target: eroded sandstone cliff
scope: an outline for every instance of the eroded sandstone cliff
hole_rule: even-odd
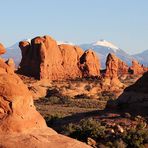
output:
[[[31,43],[24,41],[20,42],[19,45],[21,49],[22,53],[22,60],[21,60],[19,72],[26,75],[36,77],[34,78],[43,79],[55,80],[66,79],[74,79],[78,77],[85,77],[98,76],[100,75],[100,71],[99,60],[96,56],[94,52],[90,50],[84,52],[81,48],[77,46],[67,45],[60,45],[58,46],[55,40],[48,36],[43,36],[45,37],[37,37],[31,40]]]

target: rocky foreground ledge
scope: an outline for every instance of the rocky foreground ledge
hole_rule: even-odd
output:
[[[27,87],[22,81],[4,61],[4,60],[0,59],[0,147],[3,148],[18,148],[27,148],[25,147],[32,148],[34,147],[39,148],[47,148],[45,147],[52,148],[56,148],[54,147],[63,148],[85,148],[90,147],[85,144],[76,140],[67,137],[59,134],[50,128],[47,127],[45,121],[41,115],[37,112],[35,106],[34,106],[32,97]],[[3,54],[5,52],[3,46],[0,46],[3,49],[0,49],[0,54]]]

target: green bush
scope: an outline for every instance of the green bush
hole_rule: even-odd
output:
[[[43,99],[46,100],[46,103],[53,104],[67,104],[71,103],[71,97],[65,96],[59,96],[61,97],[55,96],[50,96],[52,97],[47,97]]]
[[[47,102],[50,102],[52,104],[59,104],[60,100],[60,98],[56,96],[52,96],[48,98],[45,99],[49,101]]]
[[[101,125],[98,121],[94,120],[91,118],[87,119],[85,119],[81,120],[79,124],[78,125],[70,124],[65,128],[65,132],[66,130],[67,132],[66,134],[73,138],[80,139],[78,140],[84,141],[86,142],[88,137],[90,137],[96,140],[96,139],[101,138],[105,136],[105,126],[101,126]]]
[[[127,143],[129,147],[133,147],[138,148],[144,147],[144,144],[147,143],[148,143],[148,129],[139,130],[135,129],[131,129],[131,130],[125,133],[124,132],[123,139],[126,143]]]
[[[108,133],[109,129],[107,126],[103,125],[98,121],[94,120],[96,119],[89,118],[87,119],[85,119],[81,120],[79,124],[72,124],[72,123],[65,127],[63,131],[65,132],[63,133],[73,138],[77,139],[81,141],[86,142],[89,137],[95,140],[97,148],[98,147],[100,147],[100,145],[104,145],[105,147],[118,148],[123,148],[128,147],[139,148],[144,147],[144,144],[148,143],[148,130],[147,128],[141,129],[137,128],[128,130],[127,132],[125,129],[123,133],[118,132],[114,132],[114,133],[109,132]]]

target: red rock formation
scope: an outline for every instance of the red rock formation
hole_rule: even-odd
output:
[[[126,65],[118,58],[113,54],[109,54],[107,57],[106,64],[105,81],[104,83],[111,86],[122,86],[124,85],[120,82],[118,78],[118,74],[123,72],[124,74],[126,71]]]
[[[118,60],[118,76],[121,76],[129,74],[128,73],[128,69],[129,69],[128,65],[119,59]]]
[[[106,63],[106,71],[105,76],[108,77],[113,78],[118,77],[118,59],[114,54],[110,54],[107,56]]]
[[[81,57],[80,60],[80,69],[82,73],[83,78],[84,77],[99,76],[100,76],[100,63],[97,56],[94,51],[93,52],[90,48],[88,51],[87,49]]]
[[[142,65],[140,65],[138,61],[134,60],[132,61],[132,65],[129,69],[129,72],[132,74],[137,75],[141,75],[148,70],[147,69],[147,68]]]
[[[87,146],[87,145],[70,138],[58,134],[53,130],[47,127],[45,122],[41,115],[37,112],[33,103],[32,97],[27,87],[22,81],[12,70],[8,65],[1,60],[0,61],[0,147],[14,148],[12,147],[20,148],[18,147],[24,148],[29,147],[27,148],[38,147],[42,147],[46,148],[51,147],[66,148],[73,147],[80,148],[78,147],[86,148],[90,146]]]
[[[148,67],[145,67],[142,65],[144,72],[147,72],[148,71]]]
[[[49,79],[53,80],[56,79],[60,79],[64,77],[64,70],[62,66],[62,56],[57,44],[55,40],[48,36],[43,36],[45,37],[37,37],[33,39],[32,38],[31,44],[27,42],[20,42],[19,46],[20,46],[22,53],[22,59],[20,65],[21,69],[20,69],[22,73],[27,74],[25,75],[33,76],[40,79]]]
[[[0,43],[0,55],[5,53],[6,51],[5,47]]]
[[[26,42],[20,42],[19,46],[20,46],[22,53],[22,60],[20,64],[20,70],[19,68],[20,73],[30,76],[32,76],[41,79],[57,80],[64,79],[74,79],[77,77],[81,77],[85,72],[85,77],[87,74],[87,77],[92,76],[98,76],[100,72],[99,71],[100,65],[99,67],[97,56],[93,53],[95,52],[89,51],[85,52],[82,58],[81,57],[83,53],[83,51],[80,47],[68,45],[60,45],[58,46],[55,40],[48,36],[43,36],[45,37],[37,37],[32,40],[31,43],[24,41]],[[81,63],[80,65],[80,58],[83,59],[85,58],[86,62]],[[88,67],[87,69],[83,68],[87,66]],[[81,68],[80,70],[80,66],[81,64]]]
[[[76,46],[69,45],[63,44],[58,46],[60,47],[59,48],[62,54],[62,65],[65,71],[65,77],[68,78],[68,77],[71,78],[81,77],[81,75],[82,75],[80,70],[78,66],[80,57],[82,56],[83,52],[83,51],[80,47]]]

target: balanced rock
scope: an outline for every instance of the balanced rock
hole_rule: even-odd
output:
[[[93,50],[89,49],[87,50],[83,53],[83,54],[80,59],[80,69],[82,73],[82,76],[85,77],[99,76],[100,74],[100,63],[97,56]]]
[[[85,148],[90,147],[81,142],[56,133],[55,131],[47,127],[45,121],[41,115],[37,112],[33,103],[32,96],[29,91],[27,87],[22,81],[12,70],[6,63],[0,60],[0,147],[13,148],[13,147],[17,148],[21,147],[22,148],[26,148],[26,147],[30,148],[34,147],[39,148],[47,148],[52,147],[67,148],[71,147],[76,148],[82,147],[80,148]]]

